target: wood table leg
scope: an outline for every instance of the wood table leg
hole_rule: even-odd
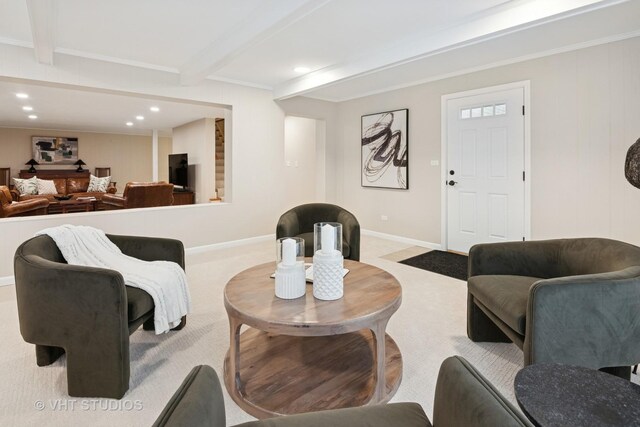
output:
[[[375,342],[375,360],[376,382],[376,387],[369,403],[370,404],[377,404],[381,402],[386,394],[386,387],[385,364],[386,359],[385,350],[385,343],[386,327],[389,319],[383,319],[385,320],[378,321],[371,330],[373,334]]]
[[[231,392],[239,396],[242,392],[242,385],[240,377],[240,332],[242,324],[235,319],[231,317],[229,318],[230,326],[230,336],[229,359],[229,373],[232,377],[230,383],[232,389]]]

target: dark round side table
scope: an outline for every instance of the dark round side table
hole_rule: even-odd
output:
[[[640,426],[640,386],[615,376],[588,368],[557,364],[533,364],[519,371],[515,378],[514,388],[517,401],[526,416],[537,426],[549,427],[556,426],[568,427],[573,426]]]

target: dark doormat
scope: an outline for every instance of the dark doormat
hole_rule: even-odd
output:
[[[468,256],[436,250],[429,252],[400,261],[399,262],[403,264],[430,271],[465,281],[467,280],[467,276]]]

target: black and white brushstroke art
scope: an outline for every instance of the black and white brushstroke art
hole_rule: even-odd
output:
[[[362,116],[361,131],[361,186],[366,187],[401,189],[408,189],[408,108],[392,111]]]

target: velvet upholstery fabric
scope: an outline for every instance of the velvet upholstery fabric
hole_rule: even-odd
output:
[[[499,318],[503,320],[509,327],[521,335],[525,335],[525,321],[528,298],[531,285],[541,279],[533,277],[506,275],[482,275],[469,278],[468,283],[469,292],[486,307]]]
[[[28,240],[17,249],[14,260],[14,267],[20,331],[25,341],[36,345],[37,365],[42,366],[51,364],[63,354],[67,353],[67,371],[68,393],[72,396],[121,398],[129,387],[129,334],[146,322],[153,322],[153,301],[149,295],[138,289],[125,287],[122,275],[112,270],[67,264],[55,243],[49,236],[43,235]],[[147,260],[164,260],[178,262],[184,269],[184,250],[181,242],[175,240],[107,235],[125,254]]]
[[[471,248],[469,257],[468,306],[468,336],[475,341],[504,341],[508,337],[517,343],[524,321],[525,327],[522,345],[525,365],[536,363],[560,363],[583,366],[596,369],[633,365],[640,362],[640,248],[615,240],[595,238],[582,238],[524,242],[515,242],[477,245]],[[528,282],[532,282],[528,292],[525,318],[521,319],[523,294]]]
[[[359,261],[360,255],[360,226],[354,215],[342,208],[336,205],[321,203],[312,203],[295,207],[284,213],[280,218],[277,224],[276,231],[276,238],[289,237],[302,237],[305,241],[305,256],[309,257],[313,256],[313,240],[314,224],[320,222],[336,222],[342,224],[343,240],[343,246],[342,250],[344,258]]]
[[[217,374],[210,366],[202,365],[193,368],[167,404],[152,427],[186,426],[195,427],[224,427],[226,423],[223,393]]]
[[[456,356],[446,359],[441,365],[436,387],[434,406],[434,427],[493,427],[497,426],[514,427],[523,426],[528,427],[532,425],[476,370],[463,358]],[[240,424],[236,427],[386,427],[391,426],[414,427],[426,427],[433,426],[421,407],[418,403],[394,403],[343,409],[322,411],[278,417]],[[197,366],[190,373],[168,403],[153,427],[225,427],[223,396],[219,381],[214,370],[208,366]]]
[[[511,427],[532,426],[530,422],[493,387],[491,383],[463,358],[455,356],[445,359],[441,366],[436,385],[434,404],[433,423],[435,427],[499,426],[504,427]]]
[[[419,403],[393,403],[389,404],[314,412],[267,419],[240,424],[236,427],[325,427],[329,426],[342,427],[375,427],[380,426],[431,427],[432,425]]]

